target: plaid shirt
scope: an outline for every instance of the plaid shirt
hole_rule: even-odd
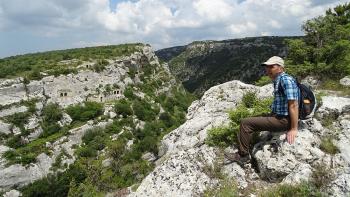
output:
[[[289,114],[288,107],[288,101],[291,100],[297,100],[298,102],[296,103],[299,103],[299,98],[300,91],[296,82],[292,77],[287,74],[283,72],[273,81],[274,85],[274,99],[273,103],[271,107],[272,111],[272,113],[279,115],[285,115],[285,116]]]

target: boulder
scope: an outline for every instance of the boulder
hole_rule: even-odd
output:
[[[341,79],[340,79],[339,83],[344,86],[349,87],[350,85],[350,77],[348,76],[345,77]]]
[[[19,197],[23,195],[19,192],[20,191],[15,190],[11,190],[7,192],[2,196],[5,197]]]
[[[137,191],[128,195],[133,197],[140,196],[147,196],[151,197],[156,196],[200,196],[206,188],[217,184],[217,181],[211,179],[205,172],[204,168],[208,165],[212,165],[215,157],[215,153],[213,149],[203,145],[201,148],[195,148],[179,151],[171,155],[161,164],[155,168],[153,172],[148,175],[142,182]]]
[[[24,128],[27,130],[34,129],[38,127],[39,125],[39,121],[36,115],[32,115],[28,120],[28,123],[24,125]]]
[[[155,155],[153,153],[147,152],[146,154],[145,152],[142,156],[142,159],[147,160],[145,161],[153,162],[157,159]]]
[[[286,140],[286,134],[282,133],[265,142],[261,142],[255,145],[253,151],[254,155],[253,155],[257,162],[258,167],[260,171],[260,177],[265,180],[272,182],[278,182],[282,181],[285,177],[298,169],[300,165],[307,163],[311,164],[315,162],[324,156],[324,153],[318,148],[314,146],[321,143],[320,142],[319,138],[308,130],[304,129],[299,131],[294,143],[290,145]],[[286,179],[294,179],[290,177]]]
[[[63,112],[62,117],[60,121],[58,121],[58,123],[60,126],[61,127],[68,125],[71,125],[69,124],[73,121],[69,114],[65,113],[64,114]]]

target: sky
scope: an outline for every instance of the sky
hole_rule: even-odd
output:
[[[324,14],[325,10],[350,1],[340,0],[53,0],[0,0],[0,58],[21,54],[53,50],[138,42],[150,44],[155,50],[168,47],[188,44],[194,41],[203,40],[219,40],[259,36],[287,36],[304,35],[301,26],[305,21]]]

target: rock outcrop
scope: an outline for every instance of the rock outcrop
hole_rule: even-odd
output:
[[[255,145],[253,151],[253,157],[256,162],[255,166],[250,164],[242,168],[235,163],[222,166],[221,173],[236,180],[239,188],[245,188],[249,185],[257,185],[286,183],[295,184],[310,180],[318,165],[325,165],[336,178],[326,185],[324,192],[332,196],[342,196],[350,194],[349,179],[350,162],[349,157],[350,129],[350,117],[348,109],[350,105],[350,98],[330,97],[322,97],[323,104],[315,118],[300,122],[298,135],[294,144],[287,144],[285,132],[277,133]],[[235,108],[241,101],[244,94],[249,91],[256,91],[259,98],[272,96],[272,86],[257,87],[252,85],[248,85],[238,81],[232,81],[210,88],[201,99],[193,102],[188,110],[187,121],[182,125],[164,137],[161,143],[159,154],[160,159],[156,161],[156,168],[143,181],[135,192],[131,192],[130,196],[200,196],[207,188],[217,187],[220,183],[217,177],[213,176],[209,169],[214,169],[220,159],[221,151],[217,148],[208,147],[205,143],[208,129],[216,126],[227,125],[229,122],[227,110]],[[336,141],[334,143],[341,151],[332,156],[320,149],[321,140],[332,131],[328,128],[324,128],[319,120],[331,113],[339,114],[333,122],[338,132],[334,132]],[[230,151],[236,151],[236,147],[232,147]]]

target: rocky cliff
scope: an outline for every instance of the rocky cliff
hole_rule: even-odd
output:
[[[191,92],[195,92],[199,95],[203,94],[206,90],[213,86],[232,80],[239,80],[248,83],[252,83],[258,79],[263,75],[264,71],[259,65],[268,58],[274,55],[278,55],[282,57],[286,57],[287,51],[285,40],[296,38],[294,37],[254,37],[250,38],[237,39],[218,41],[198,41],[185,46],[167,48],[156,51],[156,55],[162,60],[168,62],[171,73],[182,82],[185,88]]]
[[[335,196],[345,196],[350,194],[350,164],[349,151],[350,135],[349,131],[350,123],[350,98],[327,96],[322,96],[322,105],[318,110],[315,118],[300,122],[298,135],[294,144],[288,144],[285,139],[285,133],[279,133],[267,138],[262,137],[262,141],[255,145],[253,155],[256,163],[247,165],[244,169],[235,163],[223,165],[222,150],[214,147],[208,147],[205,143],[208,130],[219,125],[229,125],[228,110],[233,109],[241,102],[243,95],[249,91],[256,91],[259,98],[272,96],[272,85],[261,87],[245,84],[239,81],[231,81],[214,87],[206,91],[201,99],[193,102],[188,111],[186,122],[163,138],[160,153],[161,157],[156,163],[156,168],[142,182],[138,189],[128,196],[202,196],[203,192],[211,188],[218,188],[222,183],[215,174],[215,170],[223,173],[226,178],[232,178],[237,182],[240,194],[245,196],[254,195],[263,189],[285,183],[290,184],[297,184],[303,181],[311,180],[312,174],[321,165],[324,171],[331,173],[333,178],[325,178],[324,195]],[[322,150],[321,143],[329,135],[335,136],[333,143],[341,150],[333,155]],[[326,120],[332,120],[327,127],[320,123]],[[223,151],[236,151],[236,147],[229,147]],[[262,136],[268,136],[268,132],[263,132]]]

